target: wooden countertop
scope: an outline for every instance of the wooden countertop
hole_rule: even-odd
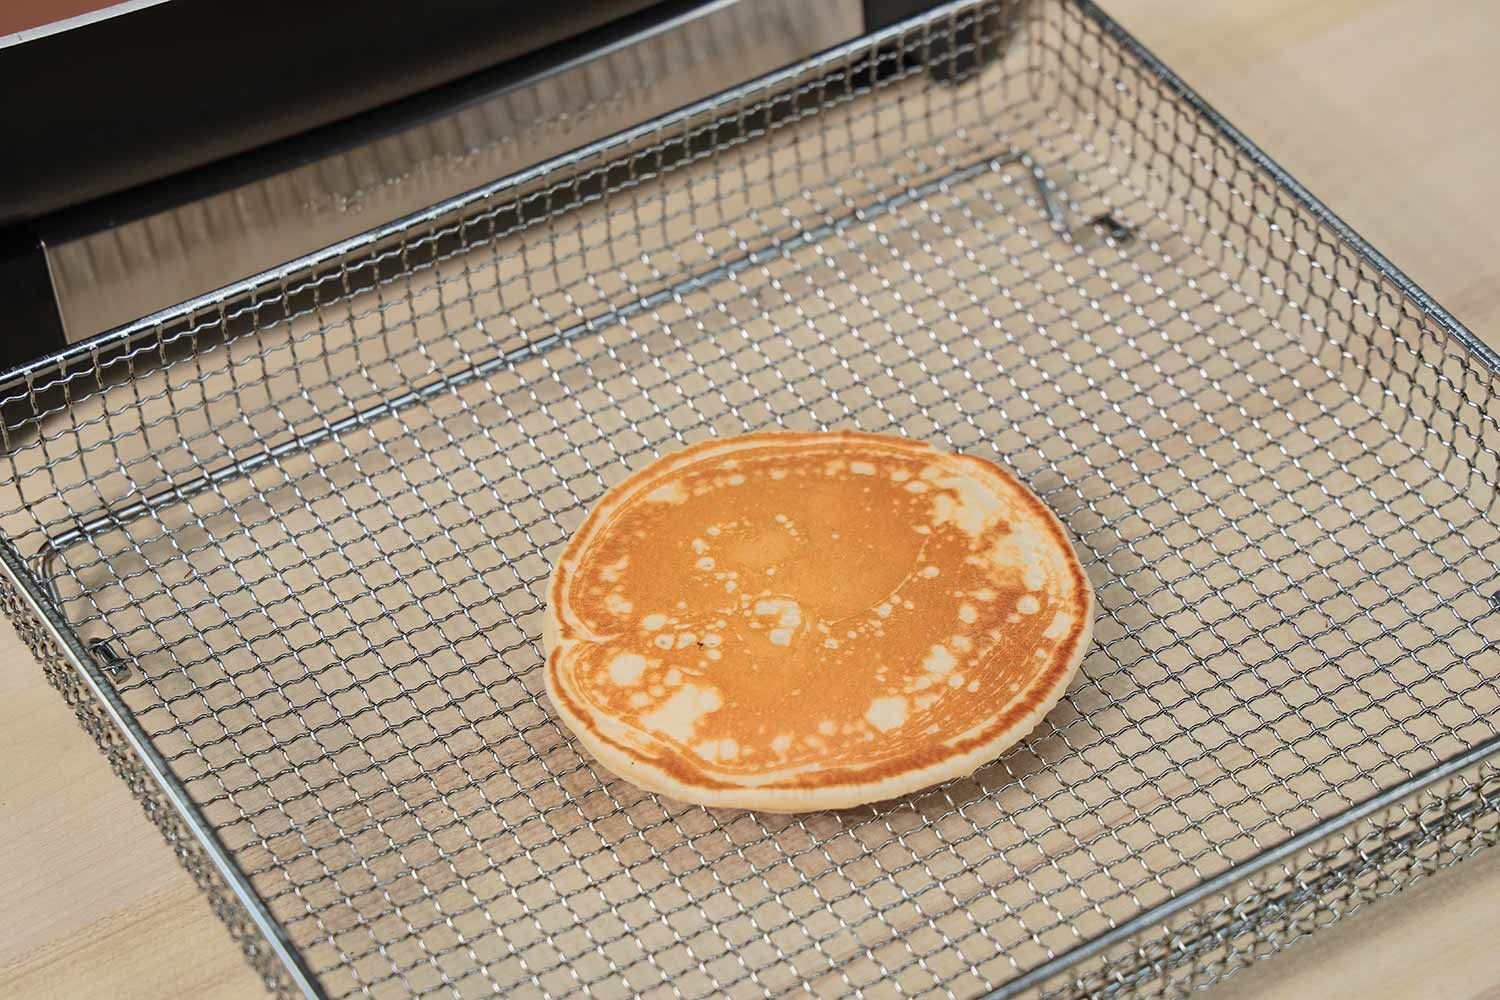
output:
[[[1489,0],[1320,0],[1197,0],[1104,0],[1107,7],[1216,106],[1492,346],[1500,347],[1500,148],[1500,63],[1493,42],[1500,34],[1500,6]],[[265,995],[199,894],[6,624],[0,623],[0,704],[6,709],[0,749],[0,976],[6,994],[21,997],[191,997],[257,1000]],[[1311,941],[1233,978],[1218,992],[1225,997],[1500,998],[1500,953],[1492,937],[1500,916],[1500,856],[1488,856],[1428,880],[1396,899],[1370,907]]]

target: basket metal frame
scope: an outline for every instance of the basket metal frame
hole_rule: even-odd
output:
[[[87,646],[62,614],[43,567],[28,566],[11,543],[0,538],[0,603],[123,779],[133,786],[150,816],[200,884],[269,989],[280,995],[326,996],[314,974],[134,715],[121,701],[110,680],[111,663],[104,650]],[[1003,984],[987,996],[998,1000],[1037,990],[1109,995],[1133,989],[1194,958],[1193,929],[1203,929],[1205,911],[1251,897],[1265,903],[1254,880],[1273,868],[1296,881],[1315,866],[1330,846],[1357,844],[1369,829],[1393,829],[1414,803],[1438,804],[1432,824],[1407,835],[1411,843],[1439,837],[1475,815],[1500,808],[1500,786],[1494,785],[1500,738],[1496,736],[1455,755],[1154,906]],[[100,356],[209,306],[243,296],[464,211],[468,207],[599,156],[601,150],[624,147],[674,121],[686,121],[725,98],[721,94],[658,121],[553,160],[212,293],[181,304],[17,369],[1,380],[4,386],[24,385],[72,360]],[[1500,357],[1233,125],[1092,0],[1064,0],[1071,3],[1373,269],[1390,282],[1459,346],[1492,371],[1500,374]],[[946,8],[841,47],[819,59],[855,52],[952,13]],[[1476,774],[1485,793],[1442,797],[1460,777]],[[350,418],[349,426],[370,421],[403,405],[399,399]],[[57,550],[100,527],[84,523],[52,540]],[[800,65],[745,86],[766,89],[798,73]],[[1141,939],[1172,927],[1163,952],[1154,953]],[[1336,918],[1380,891],[1355,891]],[[1283,920],[1293,907],[1275,899],[1274,912],[1254,920]],[[1208,933],[1208,947],[1224,946],[1226,931]],[[1092,961],[1104,971],[1084,975],[1075,969]],[[253,468],[242,462],[224,474],[241,475]],[[308,448],[313,441],[298,438],[287,450]],[[1120,971],[1137,962],[1135,979]],[[343,427],[335,424],[323,436],[336,435]]]

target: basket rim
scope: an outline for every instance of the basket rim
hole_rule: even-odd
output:
[[[665,115],[375,228],[1,373],[0,392],[32,383],[40,374],[156,332],[209,306],[222,305],[506,193],[628,146],[651,133],[672,130],[738,96],[769,91],[814,69],[978,5],[982,0],[953,0],[917,16],[843,44]],[[111,687],[104,664],[81,640],[46,588],[9,540],[0,536],[0,573],[14,585],[61,655],[76,672],[200,844],[286,971],[294,987],[311,1000],[327,997],[317,977],[144,730]],[[986,1000],[1005,1000],[1020,994],[1152,928],[1308,848],[1477,765],[1500,761],[1500,735],[1461,751],[1354,804],[1274,846],[1140,912],[1106,932],[1087,939],[983,995]],[[1216,109],[1093,0],[1055,0],[1081,12],[1187,106],[1396,289],[1443,332],[1492,373],[1500,373],[1500,353],[1491,348]]]

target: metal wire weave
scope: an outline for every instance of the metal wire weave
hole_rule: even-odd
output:
[[[1079,4],[954,7],[722,97],[320,266],[259,281],[246,295],[170,316],[31,372],[7,389],[0,527],[69,626],[111,668],[110,685],[329,997],[544,995],[752,996],[791,993],[963,997],[998,989],[1175,993],[1279,947],[1303,926],[1496,840],[1500,777],[1481,756],[1326,843],[1301,845],[1253,884],[1219,887],[1211,880],[1496,737],[1500,694],[1500,376]],[[778,426],[889,431],[996,458],[1026,480],[1072,529],[1101,603],[1095,645],[1066,699],[1026,743],[971,777],[902,801],[804,818],[708,811],[641,793],[580,754],[545,703],[538,632],[550,561],[593,499],[644,461],[705,436]],[[1093,946],[1159,904],[1208,886],[1208,909],[1161,920],[1112,951]],[[90,699],[35,622],[33,644],[84,714]],[[227,899],[215,903],[253,950],[255,934]],[[1060,972],[1069,953],[1093,948],[1097,965]],[[272,963],[259,966],[273,989],[290,990]]]

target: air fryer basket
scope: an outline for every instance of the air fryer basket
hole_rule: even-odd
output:
[[[275,993],[333,997],[536,995],[754,996],[797,991],[866,996],[1177,995],[1497,840],[1500,678],[1500,361],[1088,2],[952,5],[25,368],[4,387],[4,608]],[[550,563],[593,499],[642,463],[697,439],[772,428],[852,428],[906,435],[1003,461],[1069,525],[1100,600],[1095,644],[1068,696],[1025,743],[968,779],[869,808],[794,817],[704,810],[643,793],[594,764],[554,719],[543,693],[538,632]]]

